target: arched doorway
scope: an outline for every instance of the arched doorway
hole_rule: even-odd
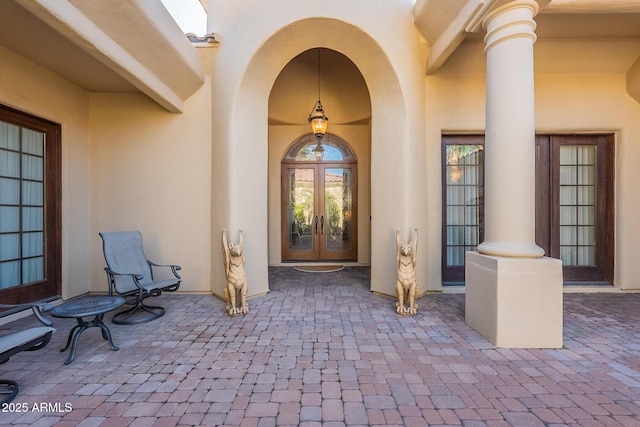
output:
[[[323,151],[321,156],[314,152],[317,142],[313,133],[297,139],[288,149],[281,163],[282,200],[281,205],[282,261],[326,261],[330,260],[353,261],[357,260],[357,161],[353,152],[346,142],[334,135],[326,134],[322,141]]]

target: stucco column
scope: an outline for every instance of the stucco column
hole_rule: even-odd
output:
[[[484,49],[487,57],[486,98],[485,183],[485,241],[477,247],[481,254],[511,257],[542,257],[545,251],[535,244],[535,132],[533,45],[536,39],[534,17],[538,10],[538,3],[530,0],[517,0],[493,11],[482,22],[486,32]]]
[[[487,59],[487,92],[485,158],[485,240],[478,248],[478,252],[467,252],[465,264],[465,322],[498,347],[525,348],[562,348],[562,264],[560,260],[544,257],[544,251],[535,244],[535,131],[533,45],[536,39],[534,17],[538,10],[538,4],[531,0],[516,0],[503,4],[495,0],[496,9],[483,11],[482,24],[486,31],[485,48]]]

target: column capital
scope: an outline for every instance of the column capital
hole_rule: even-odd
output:
[[[487,52],[494,46],[503,41],[515,38],[530,38],[533,44],[537,38],[535,31],[537,24],[533,18],[538,11],[538,4],[533,0],[517,0],[508,3],[492,11],[483,18],[482,22],[482,26],[486,33],[484,38],[485,44],[484,51]]]
[[[498,13],[507,9],[518,8],[522,7],[526,8],[530,8],[533,12],[532,16],[535,16],[539,10],[544,9],[549,4],[550,0],[487,0],[484,4],[467,24],[465,31],[469,33],[487,29],[485,25],[487,18],[492,19],[491,17]]]

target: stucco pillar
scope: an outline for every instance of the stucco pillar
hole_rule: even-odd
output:
[[[526,257],[541,257],[545,252],[535,244],[535,131],[533,45],[536,39],[534,15],[537,11],[537,3],[530,1],[516,1],[489,14],[482,23],[486,30],[485,43],[485,52],[487,59],[486,95],[485,184],[485,240],[478,248],[479,253],[488,255]]]
[[[487,58],[486,97],[485,178],[484,218],[485,241],[478,246],[478,253],[467,253],[466,270],[466,322],[496,345],[502,347],[562,347],[562,266],[560,260],[543,257],[545,251],[535,244],[535,128],[533,46],[536,39],[534,17],[538,10],[538,4],[532,0],[515,0],[486,13],[481,23],[486,32],[484,49]]]

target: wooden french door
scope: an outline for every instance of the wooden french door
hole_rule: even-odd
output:
[[[357,249],[356,202],[357,186],[356,165],[352,163],[296,163],[282,163],[282,261],[322,261],[337,260],[344,261],[357,259]]]

